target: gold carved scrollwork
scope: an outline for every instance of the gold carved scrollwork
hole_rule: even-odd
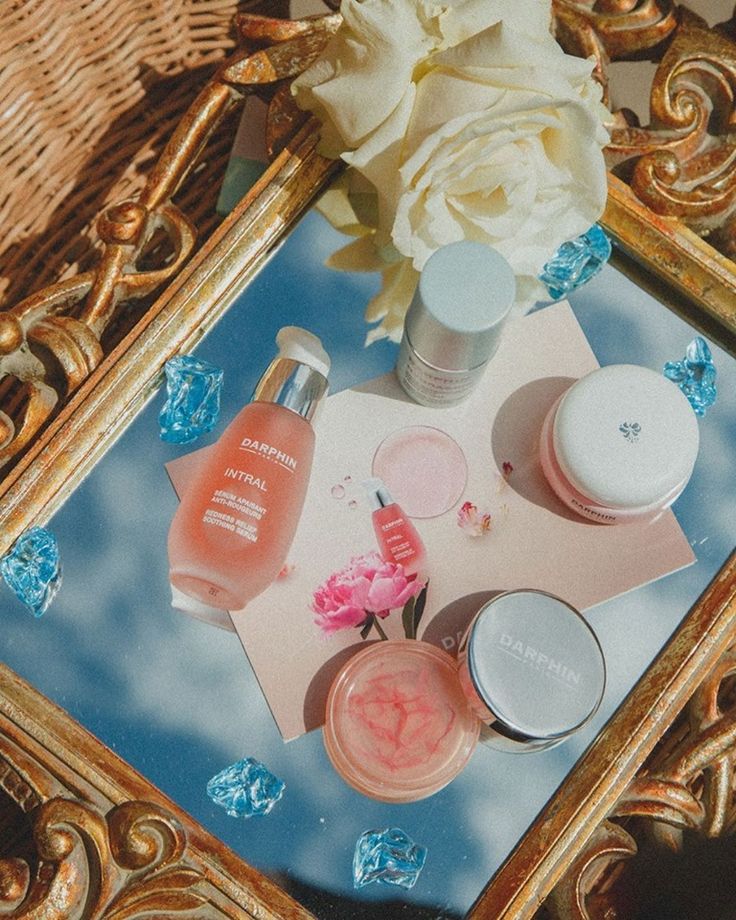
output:
[[[16,920],[181,920],[313,920],[312,915],[287,896],[278,886],[244,862],[71,719],[0,663],[0,917]]]
[[[209,137],[226,112],[248,93],[256,93],[273,102],[268,138],[270,150],[275,152],[303,118],[282,91],[287,80],[312,63],[340,22],[338,13],[293,21],[242,13],[238,21],[239,35],[248,46],[225,61],[185,114],[149,175],[145,187],[137,198],[110,207],[97,219],[97,234],[103,246],[97,267],[43,289],[0,314],[0,470],[28,446],[48,420],[97,367],[104,357],[103,336],[113,323],[119,323],[127,305],[153,293],[177,275],[195,248],[196,228],[170,200],[193,169]],[[155,251],[164,255],[156,267],[139,268]]]
[[[577,21],[579,29],[595,34],[600,45],[611,58],[628,55],[650,49],[662,42],[677,26],[677,18],[671,0],[572,0],[554,0],[554,14],[557,19],[570,22]]]
[[[734,131],[734,96],[736,88],[736,45],[711,31],[696,17],[683,10],[682,25],[658,69],[653,86],[651,100],[652,123],[657,126],[635,165],[631,184],[638,197],[658,213],[679,217],[703,235],[722,226],[729,235],[736,202],[736,135]],[[611,148],[616,153],[630,142],[625,129],[620,136],[614,131]]]
[[[204,874],[180,863],[186,843],[184,831],[176,818],[157,805],[144,802],[125,802],[102,816],[89,806],[73,800],[56,797],[36,807],[31,816],[38,863],[35,869],[23,860],[11,858],[0,861],[0,915],[19,920],[84,920],[103,917],[107,920],[131,920],[136,917],[203,917],[209,901],[202,888]]]
[[[715,29],[684,6],[675,6],[668,0],[607,0],[603,2],[576,0],[554,0],[555,30],[561,44],[573,54],[595,54],[602,84],[607,87],[607,69],[610,61],[644,57],[658,61],[650,96],[650,124],[641,127],[635,115],[625,108],[614,112],[610,143],[606,152],[608,167],[627,181],[638,199],[657,214],[678,219],[732,259],[736,254],[736,123],[734,101],[736,97],[736,45],[729,35],[729,23]]]
[[[630,818],[641,819],[656,843],[675,851],[686,848],[685,831],[709,838],[731,835],[736,829],[736,803],[733,796],[736,779],[736,699],[734,695],[734,680],[736,676],[736,647],[732,647],[720,660],[692,697],[684,714],[660,743],[646,767],[629,785],[606,820],[600,824],[586,845],[574,860],[548,900],[547,906],[558,920],[590,920],[601,913],[609,920],[618,920],[619,914],[606,900],[605,896],[623,862],[639,853],[636,838],[625,825]],[[597,904],[596,914],[591,913],[590,902],[595,899]]]
[[[607,69],[609,62],[621,56],[645,51],[658,45],[677,28],[677,20],[671,0],[557,0],[553,0],[554,27],[558,40],[568,52],[582,57],[595,56],[597,63],[597,74],[606,91],[604,99],[608,103],[607,84]]]

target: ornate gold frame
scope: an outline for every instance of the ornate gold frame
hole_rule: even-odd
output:
[[[732,353],[736,353],[736,265],[717,251],[680,221],[655,214],[638,199],[629,186],[609,172],[607,205],[600,222],[617,246],[612,261],[639,284],[688,321],[698,330]]]
[[[27,527],[47,521],[106,449],[155,392],[162,379],[162,366],[171,355],[189,351],[233,302],[284,233],[339,166],[316,153],[317,134],[315,122],[308,122],[274,161],[267,171],[189,264],[157,300],[142,319],[77,389],[74,395],[7,476],[0,490],[0,554],[4,553]]]
[[[242,862],[225,846],[195,824],[191,818],[66,715],[0,663],[0,790],[15,804],[33,842],[37,864],[32,860],[0,857],[0,914],[18,919],[35,918],[132,920],[141,916],[206,918],[210,920],[308,920],[313,916],[285,895],[278,886]],[[23,828],[17,832],[23,849]]]
[[[609,200],[602,222],[624,252],[661,282],[656,293],[706,333],[733,351],[736,341],[736,267],[732,260],[736,252],[736,170],[733,136],[733,96],[736,83],[736,15],[713,28],[685,6],[666,0],[552,0],[554,34],[567,52],[596,59],[596,71],[608,102],[609,69],[612,61],[643,60],[657,62],[649,97],[649,123],[641,126],[635,113],[625,108],[614,111],[606,157],[609,168]]]
[[[67,403],[0,486],[0,553],[5,552],[22,531],[49,518],[159,386],[163,363],[173,354],[188,350],[214,324],[258,269],[280,237],[340,166],[316,154],[316,124],[306,123],[237,208],[121,342],[85,378]],[[621,839],[605,820],[625,812],[641,787],[636,778],[663,733],[734,642],[736,620],[736,557],[731,557],[675,635],[469,912],[470,920],[531,917],[551,892],[550,908],[561,917],[586,919],[584,902],[593,877],[621,851]],[[124,891],[142,856],[131,856],[126,834],[141,820],[156,826],[166,854],[167,871],[180,872],[181,887],[211,885],[221,893],[209,895],[222,916],[243,916],[232,904],[245,906],[253,916],[304,917],[308,914],[179,814],[177,809],[62,713],[0,666],[0,783],[18,800],[43,806],[41,826],[61,818],[114,862],[111,893]],[[736,338],[736,277],[733,265],[675,218],[654,215],[619,177],[609,176],[609,202],[603,222],[625,252],[666,283],[659,291],[689,320],[733,349]],[[11,890],[24,882],[16,865],[8,876]],[[666,798],[659,798],[657,818],[669,819]],[[590,3],[559,0],[556,7],[586,8]],[[154,882],[162,864],[152,859],[148,866]],[[649,803],[654,795],[650,790],[635,801]],[[233,902],[225,909],[217,899],[226,896]],[[673,288],[685,298],[671,302]],[[203,883],[185,873],[200,873]]]

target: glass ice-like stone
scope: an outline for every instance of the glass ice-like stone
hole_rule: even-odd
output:
[[[167,398],[159,416],[161,440],[180,444],[189,443],[213,428],[217,421],[220,410],[220,394],[224,373],[217,366],[189,355],[180,355],[169,359],[165,365]]]
[[[698,416],[704,416],[706,412],[715,402],[717,394],[716,381],[717,374],[710,349],[704,339],[698,336],[693,339],[687,347],[685,357],[680,361],[669,361],[664,366],[663,373],[669,379],[677,383]]]
[[[212,801],[226,810],[228,814],[234,817],[248,817],[267,814],[281,797],[285,788],[285,783],[274,775],[260,762],[249,756],[227,767],[208,781],[207,792]]]
[[[62,578],[59,548],[55,536],[43,527],[37,526],[30,529],[20,536],[9,552],[4,555],[0,561],[0,573],[8,586],[37,618],[44,613],[59,590]]]
[[[427,853],[426,847],[416,845],[405,832],[398,828],[385,828],[366,831],[357,839],[353,863],[353,873],[354,887],[359,888],[376,881],[409,889],[414,886],[424,865]]]
[[[611,243],[602,229],[596,223],[585,233],[561,245],[553,256],[544,266],[539,278],[545,285],[551,298],[555,301],[562,299],[586,283],[599,272],[611,255]]]

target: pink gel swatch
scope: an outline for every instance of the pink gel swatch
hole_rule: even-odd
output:
[[[373,459],[372,469],[373,475],[383,480],[395,500],[409,517],[420,518],[436,517],[450,510],[461,497],[467,481],[467,463],[462,450],[455,440],[443,431],[429,426],[410,426],[394,432],[385,438],[378,447]]]

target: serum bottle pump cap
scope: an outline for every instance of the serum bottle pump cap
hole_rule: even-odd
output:
[[[423,268],[414,297],[407,313],[397,365],[397,376],[404,390],[416,402],[433,407],[452,406],[466,398],[479,380],[498,346],[504,325],[517,293],[514,272],[504,257],[489,246],[469,241],[460,241],[442,247],[432,254]]]
[[[274,581],[284,563],[301,514],[312,465],[315,437],[311,421],[328,388],[329,359],[316,336],[296,327],[284,327],[277,336],[279,352],[259,380],[251,402],[243,408],[212,447],[182,499],[171,526],[168,541],[171,585],[179,599],[183,594],[206,606],[226,611],[240,610]]]
[[[321,399],[328,390],[327,377],[330,366],[330,360],[317,337],[300,327],[289,326],[280,328],[275,340],[279,351],[258,382],[253,395],[253,402],[266,402],[285,407],[311,422]]]

